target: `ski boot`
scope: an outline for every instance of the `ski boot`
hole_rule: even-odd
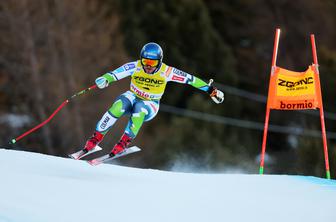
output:
[[[112,157],[124,151],[131,142],[132,140],[132,138],[125,134],[124,133],[118,143],[114,146],[109,155]]]
[[[95,131],[91,138],[88,140],[87,141],[83,150],[86,153],[90,151],[91,150],[103,140],[104,135],[101,133],[97,131]]]

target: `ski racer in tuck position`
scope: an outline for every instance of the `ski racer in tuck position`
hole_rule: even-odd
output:
[[[157,114],[159,110],[160,100],[165,90],[166,84],[170,81],[189,85],[208,93],[215,103],[222,103],[224,99],[224,93],[209,84],[190,74],[173,67],[169,66],[162,62],[163,56],[163,52],[160,46],[156,43],[150,42],[143,46],[140,55],[140,60],[124,64],[124,65],[97,78],[95,82],[98,88],[102,89],[108,86],[112,83],[129,76],[131,77],[130,89],[118,97],[112,105],[102,117],[98,123],[92,137],[88,139],[82,153],[87,153],[102,141],[105,135],[120,117],[124,115],[131,115],[125,130],[118,143],[112,149],[109,155],[112,157],[122,152],[128,147],[131,142],[137,135],[144,122],[152,120]]]

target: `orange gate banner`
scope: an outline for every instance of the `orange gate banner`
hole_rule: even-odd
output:
[[[268,100],[267,104],[270,109],[287,110],[291,110],[314,109],[319,108],[321,104],[319,95],[320,90],[320,86],[319,75],[317,74],[316,65],[312,65],[304,72],[296,72],[275,66],[272,72],[269,88]]]
[[[319,76],[318,64],[315,41],[315,38],[313,34],[310,35],[314,63],[304,72],[295,72],[276,66],[277,55],[280,36],[280,30],[278,27],[276,30],[274,42],[272,63],[271,76],[269,84],[268,96],[262,145],[259,173],[263,175],[264,167],[269,119],[271,109],[286,110],[292,110],[315,109],[319,108],[320,113],[321,127],[325,160],[326,174],[326,178],[330,180],[330,172],[328,155],[327,140],[325,126],[323,106],[322,99],[322,95]]]

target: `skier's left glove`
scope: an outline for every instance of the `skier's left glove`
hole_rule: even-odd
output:
[[[95,81],[96,84],[98,88],[102,89],[108,86],[108,81],[105,77],[101,76],[102,77],[98,77]]]
[[[207,92],[208,92],[211,98],[214,102],[218,104],[223,102],[224,100],[224,94],[223,92],[219,90],[215,87],[211,85],[213,81],[212,78],[209,83],[209,88]]]

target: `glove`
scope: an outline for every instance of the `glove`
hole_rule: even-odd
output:
[[[102,89],[108,86],[108,81],[105,77],[101,76],[103,77],[98,77],[95,81],[96,84],[98,88]]]
[[[223,92],[219,90],[215,87],[212,86],[212,92],[210,94],[211,99],[216,103],[218,104],[223,102],[224,100],[224,94]]]
[[[223,102],[224,100],[224,93],[216,88],[217,87],[211,86],[211,85],[213,81],[212,78],[209,83],[209,87],[208,92],[209,93],[211,98],[214,102],[218,104]]]

